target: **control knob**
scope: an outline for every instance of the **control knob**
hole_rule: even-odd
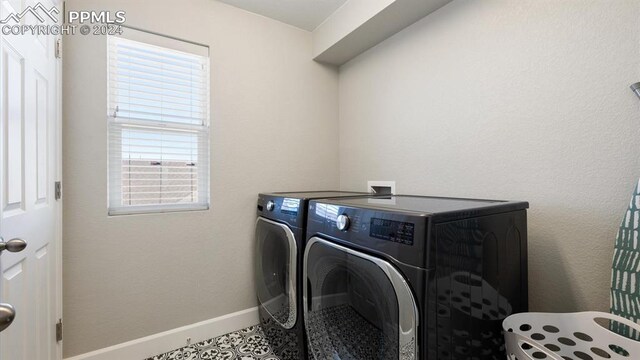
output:
[[[275,207],[275,203],[271,200],[270,199],[267,203],[266,207],[268,211],[273,211]]]
[[[350,220],[348,216],[344,214],[342,214],[338,216],[336,220],[336,227],[341,231],[345,231],[349,228],[350,222]]]

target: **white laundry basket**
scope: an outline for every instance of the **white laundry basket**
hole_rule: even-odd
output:
[[[629,334],[640,334],[640,325],[624,318],[607,313],[599,312],[581,312],[577,313],[521,313],[512,315],[506,318],[503,323],[508,360],[536,360],[540,359],[557,360],[600,360],[604,359],[619,360],[640,360],[640,342],[631,339],[609,330],[610,323],[616,322],[616,327],[628,326]]]

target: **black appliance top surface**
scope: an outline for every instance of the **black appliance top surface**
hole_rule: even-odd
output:
[[[528,202],[516,201],[486,200],[476,199],[454,198],[425,196],[403,195],[395,195],[387,197],[367,197],[336,199],[331,200],[332,204],[370,209],[376,209],[394,211],[401,211],[422,213],[429,214],[436,214],[463,211],[480,211],[484,209],[499,207],[506,207],[510,210],[528,209]]]
[[[329,190],[327,191],[310,191],[288,192],[278,192],[268,193],[262,194],[271,196],[301,199],[319,199],[336,197],[355,196],[359,196],[368,195],[368,193],[361,192],[345,191],[339,191]]]

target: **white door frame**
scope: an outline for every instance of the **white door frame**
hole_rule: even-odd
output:
[[[60,56],[57,60],[56,69],[56,80],[57,98],[56,102],[57,110],[57,114],[55,123],[56,141],[56,172],[55,179],[62,184],[63,177],[62,158],[63,149],[62,128],[63,123],[62,94],[63,86],[62,82],[63,76],[62,63],[63,59],[62,55],[63,37],[59,35],[58,40],[59,51]],[[55,308],[56,314],[56,318],[62,320],[63,318],[63,219],[63,196],[57,201],[56,240],[56,280],[55,284],[56,298],[56,304]],[[57,346],[56,360],[62,360],[63,356],[63,342],[61,341]],[[64,5],[62,0],[53,0],[54,4],[59,8],[61,16],[64,9]],[[62,19],[59,23],[62,24]]]

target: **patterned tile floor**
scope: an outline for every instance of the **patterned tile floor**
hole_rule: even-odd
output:
[[[310,340],[315,357],[319,359],[334,359],[338,357],[345,359],[398,359],[397,342],[390,341],[385,334],[349,306],[341,305],[312,312],[310,321],[315,331]],[[144,360],[279,360],[268,341],[262,326],[256,325],[211,339],[149,358]],[[286,335],[275,332],[270,335],[269,339],[277,339],[274,344],[280,354],[286,341]],[[267,329],[275,329],[267,325]],[[290,358],[285,353],[284,358]],[[297,358],[297,354],[290,357]]]
[[[397,359],[397,343],[389,342],[382,333],[349,306],[337,306],[312,313],[311,321],[318,335],[311,338],[316,358],[325,359],[333,359],[339,356],[344,359]],[[269,343],[261,325],[255,325],[247,328],[149,358],[144,360],[279,360]],[[281,334],[271,334],[270,338],[282,339],[283,341],[276,341],[275,348],[282,350],[277,346],[282,346],[285,337]]]
[[[146,359],[147,360],[280,360],[273,353],[264,335],[262,328],[256,325],[234,332],[188,346]]]

